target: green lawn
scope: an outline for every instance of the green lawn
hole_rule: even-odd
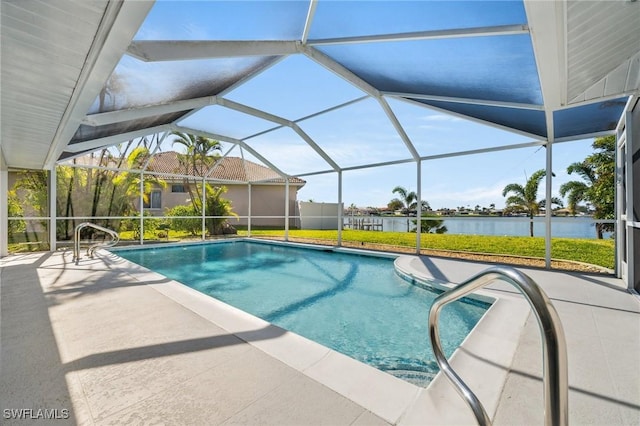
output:
[[[545,258],[545,242],[543,237],[523,237],[435,234],[421,234],[421,248],[426,249],[509,255]],[[614,241],[610,239],[603,240],[587,239],[553,238],[552,243],[552,259],[577,261],[614,269]],[[415,233],[343,230],[342,234],[343,242],[359,242],[390,245],[405,247],[415,247]],[[337,241],[337,231],[305,230],[289,230],[289,237],[329,240]],[[284,230],[252,230],[252,236],[284,236]],[[246,231],[238,231],[242,235],[246,235]]]
[[[545,259],[545,243],[543,237],[518,237],[439,234],[421,234],[421,248],[425,249],[521,256]],[[552,258],[559,260],[571,260],[614,269],[614,240],[554,238],[552,242]],[[415,247],[415,233],[344,230],[342,236],[344,242],[378,244],[403,247]],[[305,230],[290,230],[289,235],[293,238],[298,238],[337,241],[337,231]],[[170,230],[167,238],[158,238],[158,231],[145,233],[145,240],[163,242],[187,239],[200,239],[184,232]],[[43,250],[49,248],[39,244],[30,243],[10,244],[10,252],[17,252]],[[284,230],[252,229],[252,236],[284,236]],[[136,240],[133,231],[122,231],[119,236],[123,242]],[[247,235],[246,230],[238,230],[239,235]]]

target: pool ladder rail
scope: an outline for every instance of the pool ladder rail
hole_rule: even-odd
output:
[[[107,242],[100,242],[90,245],[87,250],[87,254],[91,259],[96,249],[115,246],[119,241],[119,234],[114,230],[89,222],[83,222],[76,226],[74,233],[74,244],[73,261],[77,262],[81,259],[80,250],[80,241],[81,243],[80,234],[81,230],[88,227],[104,232],[112,237],[112,240]]]
[[[534,312],[542,335],[544,397],[545,407],[544,416],[545,426],[568,426],[568,382],[566,342],[563,329],[558,314],[545,292],[527,275],[515,269],[507,267],[491,267],[438,296],[429,311],[429,334],[436,360],[441,370],[471,408],[479,425],[491,425],[491,421],[483,406],[477,397],[451,367],[444,354],[439,337],[438,320],[441,309],[447,304],[457,300],[497,279],[502,279],[517,288],[526,298]]]

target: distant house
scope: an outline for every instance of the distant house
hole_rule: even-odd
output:
[[[249,212],[249,192],[247,182],[251,183],[251,206],[252,226],[284,226],[285,206],[285,179],[269,168],[238,157],[223,157],[212,165],[196,164],[195,168],[180,162],[179,154],[172,151],[154,154],[145,171],[148,176],[154,173],[166,173],[196,176],[192,178],[157,176],[167,184],[165,188],[158,186],[148,195],[148,202],[144,207],[150,214],[158,216],[166,214],[166,210],[178,205],[191,205],[189,186],[202,185],[202,176],[211,171],[207,179],[214,185],[223,185],[229,190],[222,196],[231,201],[233,210],[238,216],[247,216]],[[298,216],[297,192],[305,185],[306,181],[293,177],[289,181],[289,216]],[[238,220],[230,219],[231,224],[247,225],[247,219],[242,217]],[[291,219],[290,226],[296,226],[299,221]],[[139,200],[135,200],[135,206],[139,211]]]

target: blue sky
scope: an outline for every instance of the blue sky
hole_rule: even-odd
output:
[[[298,39],[302,31],[308,2],[180,2],[158,1],[137,35],[136,40],[203,40]],[[379,32],[401,32],[431,29],[459,28],[527,22],[521,1],[499,2],[499,8],[489,2],[449,2],[438,14],[433,11],[442,4],[430,2],[377,2],[365,3],[356,1],[343,3],[319,2],[310,38],[364,35]],[[545,167],[545,147],[531,147],[521,149],[427,161],[422,163],[422,193],[433,208],[468,206],[504,206],[503,188],[507,183],[522,182],[534,172]],[[292,120],[362,97],[366,94],[303,55],[292,55],[278,62],[240,87],[226,94],[225,98]],[[297,123],[341,168],[411,158],[399,135],[375,99],[367,98],[338,110]],[[116,100],[120,107],[168,101],[176,97],[184,85],[208,84],[212,87],[225,86],[241,71],[261,62],[262,58],[238,58],[173,62],[144,63],[125,56],[116,70],[129,93],[125,98]],[[502,130],[388,97],[389,104],[420,155],[425,156],[528,142],[532,137]],[[343,172],[343,200],[346,205],[383,206],[393,197],[392,189],[398,185],[417,190],[415,162],[373,169]],[[273,164],[290,174],[327,170],[331,167],[293,130],[284,128],[247,139],[248,143]],[[188,117],[178,124],[240,139],[275,127],[274,123],[216,106],[210,106]],[[430,61],[395,51],[408,48],[406,43],[372,43],[363,51],[344,50],[341,54],[348,56],[366,52],[366,59],[384,68],[384,58],[395,55],[393,63],[401,63],[408,72],[401,80],[406,86]],[[590,140],[554,145],[554,196],[561,183],[571,179],[566,173],[568,164],[584,159],[591,151]],[[329,202],[337,201],[337,175],[332,173],[304,178],[309,183],[299,192],[299,199]],[[495,84],[514,85],[513,75],[500,75],[502,68],[492,61],[474,66],[486,66],[486,84],[478,89],[490,96]],[[529,40],[524,40],[522,57],[510,58],[523,66],[518,69],[523,73],[536,71],[529,58]],[[533,80],[531,88],[517,94],[518,99],[537,101],[540,87]],[[465,78],[457,69],[443,70],[440,64],[434,78]],[[438,49],[438,63],[446,64],[446,50]],[[245,152],[245,158],[258,162],[256,158]],[[237,147],[230,155],[241,156]],[[542,183],[539,197],[545,196]],[[452,59],[457,53],[450,48]]]

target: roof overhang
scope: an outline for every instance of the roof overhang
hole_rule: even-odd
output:
[[[146,42],[133,39],[153,6],[153,1],[63,0],[52,7],[44,2],[2,2],[2,115],[1,154],[9,168],[49,169],[61,158],[125,141],[132,137],[175,128],[177,120],[213,104],[229,108],[290,128],[336,171],[340,168],[296,123],[271,113],[231,102],[224,98],[225,92],[175,101],[89,114],[91,108],[124,54],[148,61],[206,58],[267,56],[275,59],[292,55],[303,55],[323,66],[377,101],[407,148],[407,158],[417,160],[419,156],[388,103],[389,98],[401,99],[528,135],[537,140],[561,140],[578,139],[613,131],[628,97],[638,95],[640,81],[640,1],[555,1],[524,0],[527,25],[390,34],[322,40],[308,38],[317,3],[311,0],[302,36],[299,40],[239,41],[235,40]],[[387,42],[452,38],[496,37],[496,34],[530,34],[542,97],[541,104],[497,101],[422,93],[386,92],[325,52],[332,46]],[[278,62],[271,59],[246,68],[246,75],[232,82],[232,87],[237,87]],[[106,127],[97,137],[79,141],[73,141],[81,125],[86,129]],[[229,136],[215,134],[219,138],[244,147],[273,167],[246,141]],[[112,123],[134,122],[146,118],[139,126],[120,127]]]

